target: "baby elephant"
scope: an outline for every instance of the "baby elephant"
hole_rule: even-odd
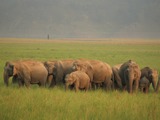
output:
[[[84,72],[80,71],[76,71],[74,72],[73,72],[69,74],[66,75],[65,80],[65,89],[67,90],[69,85],[74,85],[75,91],[76,92],[80,89],[85,89],[86,92],[90,87],[90,79],[88,75]]]
[[[150,84],[149,80],[144,76],[144,77],[140,79],[139,83],[139,87],[140,91],[145,92],[143,93],[148,93]]]

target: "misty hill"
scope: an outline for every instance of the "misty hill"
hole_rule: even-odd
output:
[[[0,0],[0,37],[22,37],[43,38],[47,38],[48,33],[51,38],[63,38],[80,37],[84,38],[88,37],[93,38],[104,38],[108,37],[137,38],[160,38],[160,0]]]

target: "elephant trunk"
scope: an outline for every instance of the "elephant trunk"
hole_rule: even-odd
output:
[[[156,79],[158,78],[155,78],[151,77],[153,78],[152,81],[152,85],[154,90],[156,90],[156,84],[157,80]]]
[[[160,88],[160,80],[159,78],[156,89],[155,91],[158,92]]]
[[[50,82],[50,86],[48,87],[52,88],[56,85],[56,81],[54,75],[49,75],[48,80]]]
[[[116,68],[112,68],[113,73],[112,78],[114,82],[116,82],[119,88],[122,89],[122,82],[117,69]],[[114,83],[113,82],[113,84],[114,84]]]
[[[133,85],[133,74],[131,70],[128,70],[128,92],[131,93],[132,93],[133,87],[132,89]]]
[[[129,77],[129,81],[128,92],[131,93],[132,93],[132,89],[133,81],[130,75]]]
[[[8,86],[9,84],[9,76],[6,72],[5,70],[3,76],[5,85]]]

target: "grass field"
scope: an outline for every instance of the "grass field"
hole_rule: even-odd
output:
[[[18,88],[18,85],[13,85],[10,80],[10,85],[8,88],[4,86],[3,79],[3,68],[6,61],[24,59],[33,59],[42,61],[53,60],[73,59],[82,58],[94,59],[103,61],[108,63],[112,66],[116,64],[122,63],[130,59],[136,61],[140,66],[142,68],[146,66],[157,69],[160,73],[160,40],[127,39],[79,39],[43,40],[21,39],[13,39],[1,38],[0,41],[0,107],[0,120],[68,120],[73,120],[77,119],[81,120],[85,119],[86,120],[112,120],[116,119],[121,120],[160,120],[160,93],[157,94],[153,93],[152,87],[149,94],[145,94],[139,93],[130,95],[126,92],[114,91],[107,92],[101,89],[93,91],[86,92],[80,92],[76,93],[73,91],[69,91],[65,92],[63,86],[58,86],[52,89],[44,88],[40,88],[34,84],[30,89],[24,88]]]

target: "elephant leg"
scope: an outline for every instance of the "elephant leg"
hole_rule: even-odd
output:
[[[18,76],[13,76],[12,79],[12,83],[14,84],[18,82]]]
[[[138,79],[134,81],[134,90],[137,92],[138,91],[139,81]]]
[[[49,87],[52,88],[56,85],[56,82],[55,77],[52,77],[51,83]]]
[[[78,86],[75,86],[75,92],[78,92],[79,90]]]
[[[22,80],[20,76],[16,76],[16,78],[15,78],[19,86],[20,87],[24,86],[24,82],[23,78]]]
[[[30,87],[30,83],[26,78],[24,81],[25,86],[28,88]]]
[[[21,87],[24,86],[24,82],[22,80],[18,80],[18,84],[20,88]]]
[[[127,89],[127,85],[123,85],[122,90],[122,91],[126,91]]]
[[[146,93],[150,92],[149,91],[148,85],[146,88]]]
[[[74,85],[75,89],[75,92],[78,92],[79,90],[79,82],[77,80]]]
[[[116,79],[116,83],[118,84],[116,84],[121,90],[122,88],[122,83],[120,78],[118,79]]]
[[[143,93],[147,93],[147,90],[145,86],[143,89]]]
[[[45,87],[46,83],[45,85],[45,81],[41,81],[39,84],[40,87]]]
[[[72,90],[74,89],[74,84],[73,84],[69,86],[69,89]]]
[[[143,87],[142,90],[143,93],[145,93],[145,87]]]
[[[31,81],[31,77],[29,73],[24,73],[23,80],[26,87],[29,88],[30,86]],[[22,78],[21,76],[20,78]]]
[[[146,93],[146,88],[144,88],[143,92]]]
[[[139,89],[141,90],[139,91],[144,92],[144,88],[143,87]]]
[[[91,86],[93,89],[94,91],[96,88],[96,83],[92,82],[91,85]]]
[[[114,90],[115,86],[114,85],[114,80],[113,82],[110,78],[110,86],[111,90]]]
[[[131,93],[133,92],[133,87],[132,89],[133,85],[133,80],[129,80],[127,87],[128,92]]]
[[[88,86],[86,87],[85,88],[85,92],[89,91],[88,90]]]
[[[100,88],[100,84],[98,83],[95,84],[97,90],[98,89]]]
[[[104,82],[105,87],[107,91],[110,90],[111,90],[111,83],[112,85],[111,81],[108,80]]]
[[[41,84],[43,83],[38,82],[40,83],[38,83],[39,87],[45,87]]]
[[[113,82],[114,81],[110,80],[109,85],[110,90],[113,90],[114,88]]]
[[[141,93],[142,91],[144,94],[145,90],[145,87],[142,87],[141,89]]]
[[[92,86],[90,85],[93,83],[89,82],[89,87],[88,85],[89,88],[87,89],[91,90]]]
[[[85,91],[89,91],[87,90],[90,89],[90,82],[88,82],[86,88],[85,86]]]

